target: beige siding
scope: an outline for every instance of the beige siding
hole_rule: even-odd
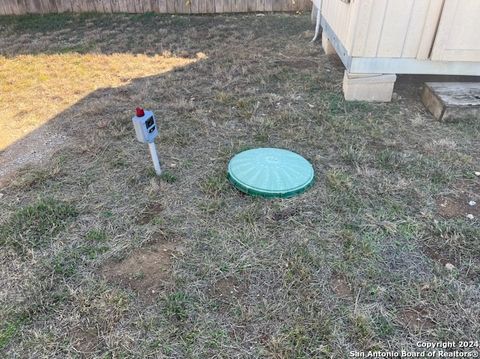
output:
[[[355,6],[355,2],[349,3],[351,4],[338,0],[323,0],[322,5],[322,15],[327,21],[339,39],[342,43],[347,49],[349,52],[351,49],[352,39],[349,37],[351,33],[349,31],[350,24],[352,11]]]
[[[434,44],[431,59],[441,61],[480,61],[480,0],[445,0],[444,8],[438,29]]]
[[[413,20],[411,16],[413,12],[415,0],[404,0],[400,1],[396,0],[388,0],[385,15],[382,22],[382,29],[377,48],[377,57],[402,57],[403,48],[406,41],[407,35],[409,32],[410,20]],[[417,1],[417,4],[422,3]]]
[[[338,0],[324,0],[322,7],[322,14],[350,55],[357,57],[384,57],[425,59],[429,56],[442,9],[444,0],[353,0],[349,3]],[[446,0],[453,2],[468,2],[475,3],[475,7],[468,4],[469,11],[480,16],[480,0]],[[470,49],[473,45],[464,40],[463,41]],[[457,37],[464,36],[466,31],[462,31]]]
[[[368,26],[367,36],[364,41],[366,45],[362,53],[362,48],[358,48],[354,56],[381,57],[416,58],[421,46],[429,46],[421,43],[424,29],[429,30],[435,27],[435,20],[438,16],[437,10],[442,8],[438,6],[442,0],[382,0],[380,1],[374,1],[371,10],[370,19],[371,23]],[[432,14],[434,20],[431,28],[428,26],[432,19]]]

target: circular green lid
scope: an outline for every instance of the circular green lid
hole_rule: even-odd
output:
[[[302,193],[313,184],[314,176],[314,171],[312,165],[305,159],[301,156],[288,150],[272,148],[259,148],[242,152],[234,156],[230,161],[228,167],[228,176],[231,182],[240,190],[248,194],[269,197],[280,197],[284,198],[293,196]]]

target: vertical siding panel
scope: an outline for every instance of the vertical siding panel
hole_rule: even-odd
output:
[[[272,0],[272,11],[276,12],[281,11],[281,10],[283,7],[284,0]]]
[[[2,2],[0,2],[0,14],[5,15],[9,15],[9,9],[7,9],[6,3]]]
[[[197,0],[197,13],[204,14],[206,11],[206,0]]]
[[[128,1],[130,0],[119,0],[120,10],[120,12],[127,13],[128,11]]]
[[[207,0],[206,3],[206,13],[211,14],[215,12],[215,0]]]
[[[383,20],[387,5],[387,0],[374,0],[372,4],[372,10],[368,27],[367,34],[368,34],[363,56],[368,57],[375,57],[377,52],[378,45],[380,40],[382,25],[383,27]]]
[[[348,15],[346,27],[346,35],[345,46],[348,52],[351,54],[358,34],[356,29],[360,20],[360,14],[362,7],[366,12],[368,16],[369,9],[365,9],[367,3],[362,3],[361,7],[359,1],[353,2],[349,4],[348,11]]]
[[[15,15],[17,12],[17,8],[16,3],[15,5],[12,1],[6,0],[6,1],[4,0],[4,4],[6,13],[10,15]]]
[[[49,12],[49,1],[47,0],[40,0],[40,13],[45,14]]]
[[[139,13],[145,13],[150,11],[149,8],[150,0],[137,0],[137,6],[136,11]]]
[[[85,6],[85,0],[75,0],[77,4],[77,8],[76,12],[82,12],[86,11]]]
[[[81,0],[71,0],[72,10],[72,12],[79,12],[79,1]]]
[[[166,4],[166,13],[172,14],[176,12],[175,11],[174,0],[165,0]]]
[[[480,60],[480,43],[479,39],[480,33],[480,23],[478,17],[480,13],[480,1],[476,0],[450,0],[446,1],[436,35],[431,54],[431,59],[435,61],[469,61],[474,62]]]
[[[303,11],[308,10],[309,5],[309,1],[311,4],[311,1],[301,0],[296,0],[297,4],[296,11]]]
[[[256,12],[264,12],[265,10],[265,0],[257,0],[256,3]]]
[[[215,3],[215,13],[222,13],[224,12],[223,8],[224,4],[224,0],[216,0]]]
[[[268,12],[272,12],[273,10],[273,0],[265,0],[265,11]]]
[[[100,13],[105,13],[104,4],[104,0],[93,0],[94,2],[94,4],[95,12]]]
[[[9,15],[13,15],[17,13],[17,8],[16,4],[14,5],[12,1],[7,0],[3,0],[6,11]]]
[[[180,14],[182,13],[182,9],[181,0],[173,0],[174,13],[176,14]]]
[[[142,7],[143,13],[153,12],[152,11],[152,9],[150,0],[142,0]]]
[[[88,0],[77,0],[79,9],[78,8],[78,12],[86,12],[88,8],[86,2]]]
[[[364,51],[365,53],[366,44],[369,37],[369,33],[368,32],[373,10],[375,0],[364,0],[364,3],[359,7],[356,26],[353,32],[354,39],[352,45],[352,56],[365,56]]]
[[[110,0],[111,5],[111,9],[112,13],[118,13],[122,10],[120,10],[120,5],[119,0]]]
[[[25,5],[23,0],[14,0],[16,7],[15,5],[16,10],[16,14],[20,15],[25,13]]]
[[[291,12],[296,10],[298,5],[298,1],[300,0],[286,0],[284,4],[285,6],[285,8],[281,11],[284,11]]]
[[[156,0],[149,0],[148,8],[150,12],[157,12],[158,8],[156,7],[157,3]]]
[[[112,1],[110,0],[104,0],[104,8],[106,13],[111,13],[113,12],[113,8]]]
[[[32,4],[31,11],[32,13],[36,13],[37,14],[42,12],[42,5],[41,0],[32,0]]]
[[[7,3],[6,3],[2,1],[1,3],[0,1],[0,13],[4,15],[9,15],[10,13],[10,9],[7,5]]]
[[[193,14],[198,14],[198,0],[190,0],[190,13]]]
[[[138,0],[128,0],[132,3],[133,11],[131,12],[135,13],[142,12],[140,11],[139,11],[141,7],[141,6]]]
[[[300,2],[301,4],[302,0],[289,0],[287,4],[288,6],[287,12],[288,11],[292,11],[290,12],[299,11],[300,7]]]
[[[151,7],[153,12],[158,13],[160,12],[159,1],[157,0],[151,0]]]
[[[128,13],[135,13],[135,5],[134,0],[124,0],[126,3],[126,9]]]
[[[96,12],[96,1],[98,0],[88,0],[87,2],[87,6],[88,12]]]
[[[167,13],[167,3],[166,1],[168,0],[157,0],[158,2],[159,12],[162,13]]]
[[[377,56],[382,57],[401,57],[402,51],[406,37],[412,10],[413,8],[414,0],[407,0],[397,1],[391,0],[389,2],[385,17],[381,36],[377,53]]]
[[[223,0],[223,11],[227,13],[231,13],[233,11],[232,8],[232,4],[233,0]]]
[[[428,9],[430,4],[430,0],[416,0],[414,3],[414,8],[412,12],[412,16],[407,30],[407,34],[405,40],[401,57],[414,58],[418,52],[421,40],[422,33],[426,23],[428,14]]]
[[[239,4],[238,11],[243,12],[247,12],[247,1],[245,0],[239,0]]]
[[[61,2],[61,6],[58,7],[58,11],[62,13],[67,12],[72,12],[72,4],[71,0],[62,0]]]
[[[443,0],[431,0],[428,9],[427,19],[424,25],[416,58],[419,59],[424,60],[428,58],[431,50],[439,22],[441,13],[443,8],[444,2]]]

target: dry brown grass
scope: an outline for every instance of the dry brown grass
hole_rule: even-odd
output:
[[[54,117],[67,109],[92,92],[102,88],[113,88],[126,85],[133,79],[155,75],[170,71],[177,67],[186,66],[196,60],[192,59],[160,56],[152,56],[128,54],[89,54],[68,53],[58,54],[21,55],[12,57],[0,57],[0,91],[2,95],[0,99],[0,151],[46,123]],[[75,121],[75,117],[70,120]]]
[[[0,18],[0,50],[5,59],[76,52],[67,56],[108,58],[109,54],[172,54],[172,62],[185,55],[191,63],[171,71],[138,78],[114,88],[101,88],[87,94],[23,140],[34,140],[39,131],[65,136],[48,161],[28,165],[6,181],[0,192],[0,349],[2,357],[33,357],[270,358],[345,358],[351,350],[415,350],[417,341],[468,340],[479,338],[480,221],[464,217],[465,203],[458,203],[462,212],[446,216],[439,207],[443,198],[480,201],[478,192],[480,164],[479,123],[446,124],[434,122],[415,94],[419,83],[403,77],[397,87],[397,100],[389,104],[346,103],[341,94],[343,68],[337,59],[323,55],[318,44],[310,45],[309,16],[264,16],[173,17],[148,15],[133,15]],[[246,196],[229,186],[224,172],[231,156],[242,149],[259,146],[289,147],[309,159],[317,172],[316,184],[301,196],[284,200],[267,200]],[[161,132],[156,145],[167,174],[159,178],[154,175],[146,147],[135,140],[130,118],[138,103],[156,111]],[[194,62],[199,51],[209,58]]]

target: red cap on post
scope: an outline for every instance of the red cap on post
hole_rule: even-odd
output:
[[[136,109],[136,116],[139,117],[143,117],[145,114],[144,110],[142,108],[138,107]]]

